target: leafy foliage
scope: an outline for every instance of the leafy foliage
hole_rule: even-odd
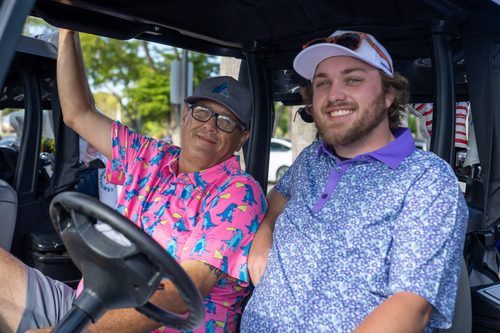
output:
[[[418,118],[413,115],[414,114],[409,114],[408,117],[408,127],[415,138],[416,137],[418,136],[417,126]]]
[[[28,16],[23,27],[22,34],[22,35],[31,36],[42,34],[45,34],[51,32],[55,32],[58,30],[56,27],[52,26],[41,19],[36,17]]]
[[[84,59],[89,77],[95,89],[106,89],[112,92],[122,106],[126,118],[123,122],[137,132],[156,137],[165,136],[171,109],[169,97],[170,93],[170,72],[172,59],[179,59],[177,49],[173,53],[171,48],[162,48],[143,41],[122,41],[85,34],[81,34],[81,40]],[[195,66],[193,81],[195,85],[211,75],[218,72],[218,64],[211,58],[204,54],[191,52],[191,57]],[[117,91],[116,87],[122,87],[121,92]]]
[[[160,137],[166,136],[169,119],[178,119],[178,115],[170,115],[171,108],[170,101],[170,71],[172,60],[176,59],[180,60],[180,51],[174,48],[138,40],[124,41],[80,33],[83,56],[88,76],[93,91],[102,91],[111,93],[121,106],[124,119],[121,121],[135,131],[149,136]],[[203,80],[219,72],[219,66],[213,57],[200,53],[190,52],[190,61],[194,63],[194,73],[193,82],[195,86]],[[39,18],[28,17],[23,30],[24,34],[30,35],[50,32],[58,30]]]
[[[275,117],[273,131],[273,137],[285,138],[289,137],[288,129],[290,120],[290,107],[285,106],[280,102],[275,102]]]
[[[87,69],[88,76],[91,80],[95,88],[99,88],[106,84],[124,84],[125,86],[139,78],[139,71],[138,67],[144,63],[144,59],[137,56],[140,46],[140,41],[123,41],[86,34],[81,34],[81,44],[83,52],[84,61]]]
[[[94,94],[94,96],[96,107],[106,115],[111,118],[116,118],[117,116],[117,110],[119,110],[119,104],[116,99],[112,94],[102,91],[98,91],[98,92]]]

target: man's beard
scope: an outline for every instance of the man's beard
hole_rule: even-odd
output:
[[[385,106],[386,97],[384,92],[381,92],[377,98],[364,110],[360,110],[356,107],[357,112],[364,112],[361,117],[356,118],[354,123],[347,128],[342,132],[333,133],[332,129],[336,127],[347,126],[344,124],[328,125],[319,120],[320,121],[314,121],[318,131],[319,138],[326,142],[328,145],[337,146],[349,146],[362,141],[369,135],[371,131],[387,118],[387,109]],[[322,108],[322,113],[327,107],[334,106],[330,103]],[[336,106],[345,106],[343,105],[335,105]]]

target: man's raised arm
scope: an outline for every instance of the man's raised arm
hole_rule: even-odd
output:
[[[273,189],[267,194],[268,208],[265,216],[256,233],[251,246],[248,257],[248,268],[250,277],[254,285],[259,281],[267,266],[268,256],[269,251],[273,242],[273,233],[276,219],[282,212],[288,201],[285,197]]]
[[[65,124],[74,130],[88,142],[109,159],[111,159],[112,149],[111,137],[112,125],[112,120],[104,115],[97,111],[91,91],[87,80],[78,33],[60,28],[59,37],[59,43],[57,67],[57,76],[59,96]]]

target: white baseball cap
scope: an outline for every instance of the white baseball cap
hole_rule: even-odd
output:
[[[390,76],[393,77],[393,66],[391,57],[387,51],[372,35],[360,32],[352,31],[348,31],[336,30],[329,38],[346,34],[347,41],[350,41],[348,34],[358,35],[361,42],[360,46],[354,51],[346,46],[339,44],[327,42],[325,37],[325,42],[320,42],[307,47],[300,52],[294,60],[293,67],[297,73],[307,79],[312,81],[318,65],[324,60],[331,57],[340,56],[348,56],[356,58],[382,70]],[[386,59],[381,55],[383,54]]]

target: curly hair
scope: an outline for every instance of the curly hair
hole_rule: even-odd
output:
[[[403,116],[405,112],[406,105],[408,104],[410,96],[409,89],[409,83],[407,79],[398,73],[394,73],[394,77],[391,77],[387,74],[381,70],[379,70],[381,75],[382,85],[382,89],[384,93],[390,93],[394,94],[394,98],[393,103],[389,106],[388,111],[388,116],[389,124],[391,131],[395,130],[397,128],[401,125],[401,121]]]
[[[393,131],[401,125],[401,121],[404,114],[406,105],[409,101],[410,94],[409,91],[409,81],[398,73],[394,73],[393,78],[379,69],[382,85],[382,91],[385,93],[393,93],[395,97],[393,102],[388,109],[388,118],[391,131]],[[300,92],[305,104],[305,109],[307,113],[312,115],[312,108],[313,94],[312,83],[301,88]]]

